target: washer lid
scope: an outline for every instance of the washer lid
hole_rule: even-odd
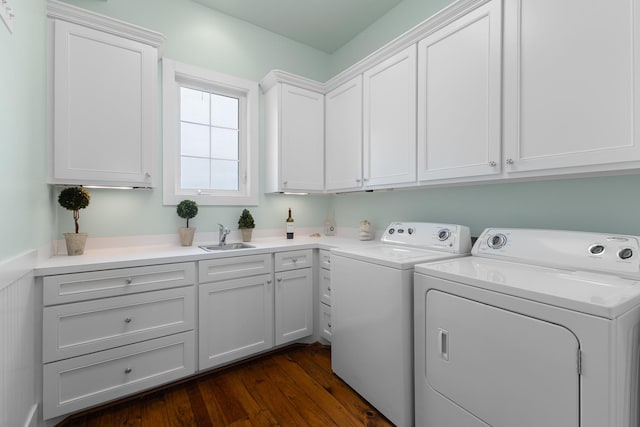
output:
[[[640,281],[622,278],[614,275],[582,271],[573,271],[477,257],[466,257],[457,259],[419,265],[415,265],[416,274],[428,275],[501,293],[611,319],[615,318],[640,303]]]
[[[360,248],[340,249],[331,249],[332,255],[336,255],[363,261],[387,266],[392,268],[403,269],[408,269],[413,268],[415,264],[428,262],[438,260],[443,260],[461,256],[461,255],[445,252],[384,244]]]

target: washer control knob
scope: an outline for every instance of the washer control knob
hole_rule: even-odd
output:
[[[603,253],[604,253],[605,249],[604,245],[598,244],[594,244],[589,248],[589,252],[594,255],[599,255]]]
[[[487,243],[490,248],[495,249],[499,249],[503,247],[504,247],[507,242],[507,239],[505,235],[501,234],[496,234],[492,236],[491,236],[487,239]]]
[[[393,234],[395,233],[395,229],[394,228],[390,228],[388,231],[389,234]]]
[[[443,241],[447,240],[450,236],[451,234],[450,230],[446,229],[443,229],[438,232],[438,239],[439,241]]]
[[[633,255],[633,250],[630,248],[622,248],[618,253],[618,257],[623,260],[626,260],[632,257]]]
[[[407,233],[408,231],[408,234],[412,235],[415,231],[415,229],[413,228],[408,228]]]

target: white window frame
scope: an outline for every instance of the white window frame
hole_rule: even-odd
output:
[[[196,201],[199,205],[234,206],[254,206],[258,204],[259,195],[258,186],[258,138],[259,127],[258,116],[259,112],[258,83],[195,66],[163,58],[162,62],[163,82],[163,205],[177,205],[181,200],[188,199]],[[239,113],[240,131],[245,137],[239,139],[239,187],[238,191],[192,190],[179,188],[180,180],[180,86],[182,86],[239,98],[241,107]]]

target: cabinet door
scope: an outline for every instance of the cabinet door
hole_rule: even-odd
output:
[[[495,174],[500,172],[501,104],[501,1],[494,0],[462,17],[421,41],[418,46],[418,180],[429,180]]]
[[[354,189],[362,187],[362,76],[359,75],[330,92],[326,94],[326,109],[325,124],[326,128],[325,149],[326,162],[325,169],[326,190],[337,190]]]
[[[276,345],[282,344],[312,335],[313,331],[313,282],[312,267],[276,273],[275,310],[275,337]]]
[[[53,152],[53,181],[66,183],[152,186],[153,149],[156,142],[157,50],[152,46],[57,19],[55,23],[54,71]]]
[[[413,45],[363,73],[364,168],[364,178],[366,186],[388,185],[415,182],[416,176],[416,46]]]
[[[640,5],[638,1],[618,0],[603,2],[536,0],[507,0],[505,4],[505,128],[505,159],[507,171],[511,172],[576,167],[640,160],[640,135],[636,132],[640,127],[640,93],[637,89],[640,77],[639,23]]]
[[[264,275],[200,285],[199,296],[199,370],[216,366],[269,349],[273,346],[273,311],[274,307],[272,275]]]
[[[281,187],[283,191],[291,190],[318,191],[323,190],[324,186],[324,95],[285,84],[281,86],[281,138],[280,142],[281,172]]]

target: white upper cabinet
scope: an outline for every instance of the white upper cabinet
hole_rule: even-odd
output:
[[[283,83],[277,83],[264,94],[265,113],[265,192],[312,191],[322,191],[324,187],[324,94]]]
[[[640,160],[640,140],[637,131],[640,127],[640,90],[640,60],[639,25],[640,2],[633,0],[594,1],[568,0],[560,2],[552,0],[506,0],[505,5],[505,100],[504,127],[506,172],[560,169],[549,173],[580,171],[582,166],[600,165],[601,169],[615,168],[614,163]]]
[[[363,82],[364,164],[364,187],[383,186],[416,182],[416,46],[413,45],[363,72]]]
[[[48,7],[53,39],[51,68],[53,85],[52,120],[52,157],[50,179],[52,183],[83,184],[150,187],[155,184],[154,153],[159,142],[157,128],[157,84],[158,42],[164,39],[162,35],[135,27],[130,35],[126,24],[58,2],[49,2]],[[141,39],[150,34],[150,42]],[[65,14],[74,18],[66,21]],[[80,22],[85,16],[88,23]]]
[[[500,0],[493,0],[456,20],[419,42],[418,51],[418,177],[420,181],[498,174],[501,170],[500,152],[501,142],[501,6]]]
[[[359,75],[326,94],[325,99],[325,127],[326,131],[325,140],[325,184],[326,190],[331,191],[359,189],[362,185],[362,76]]]

